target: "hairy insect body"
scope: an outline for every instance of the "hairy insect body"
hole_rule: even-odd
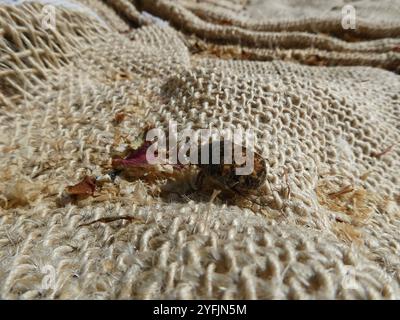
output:
[[[231,163],[224,163],[225,147],[224,141],[214,141],[201,147],[203,153],[205,148],[208,148],[209,161],[206,165],[199,162],[198,166],[200,170],[198,178],[198,184],[202,184],[204,177],[210,177],[221,184],[231,189],[238,191],[250,191],[259,189],[264,183],[266,179],[266,164],[264,159],[258,154],[241,146],[235,146],[241,153],[244,158],[247,152],[253,152],[253,156],[252,171],[247,175],[242,175],[238,174],[237,169],[244,166],[244,163],[238,163],[234,156]],[[215,156],[213,158],[213,150],[215,153],[215,150],[219,150],[219,163],[213,163]],[[214,145],[219,143],[219,146]]]

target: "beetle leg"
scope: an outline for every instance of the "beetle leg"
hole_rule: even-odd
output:
[[[192,188],[195,190],[193,191],[198,191],[202,186],[204,182],[205,176],[204,172],[201,170],[198,174],[195,181],[194,185],[192,185]]]
[[[222,191],[217,189],[214,189],[210,199],[209,203],[213,203],[213,202]]]
[[[241,197],[242,197],[247,200],[253,203],[262,207],[267,207],[266,205],[261,203],[257,201],[244,196],[240,191],[236,189],[236,186],[235,186],[231,188],[229,188],[233,191]]]

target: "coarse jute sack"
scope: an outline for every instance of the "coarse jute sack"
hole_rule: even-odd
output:
[[[368,1],[353,2],[358,16],[356,31],[343,31],[340,26],[342,1],[331,1],[327,4],[285,1],[279,6],[274,1],[108,1],[86,0],[79,3],[59,1],[55,5],[55,27],[42,23],[52,9],[47,2],[0,3],[0,256],[0,297],[5,298],[119,299],[123,298],[222,299],[399,299],[400,263],[400,77],[400,39],[399,2],[382,0],[379,7]],[[134,141],[147,121],[165,128],[172,119],[185,126],[254,129],[257,149],[267,159],[267,176],[264,193],[255,195],[266,206],[249,208],[189,197],[160,198],[153,195],[153,186],[139,180],[130,182],[119,177],[112,183],[106,183],[95,195],[77,203],[60,203],[59,199],[65,187],[79,181],[85,174],[101,177],[110,165],[112,146],[126,138]],[[109,223],[89,223],[96,220],[116,216],[133,216],[133,221],[120,220]],[[120,125],[115,123],[115,114],[125,115]]]

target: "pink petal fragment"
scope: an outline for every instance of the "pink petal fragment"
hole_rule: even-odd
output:
[[[113,159],[112,162],[113,167],[118,166],[135,166],[148,165],[150,159],[150,161],[154,161],[156,158],[152,155],[151,154],[148,160],[148,158],[146,153],[151,144],[151,142],[146,141],[137,149],[133,151],[124,159]]]

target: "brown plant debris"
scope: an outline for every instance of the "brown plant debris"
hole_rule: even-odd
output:
[[[85,176],[80,182],[74,185],[70,186],[68,186],[65,190],[68,195],[73,196],[86,196],[93,195],[96,189],[96,182],[95,178],[87,176]]]
[[[85,223],[78,225],[78,227],[89,226],[96,223],[109,223],[120,220],[126,220],[130,222],[136,221],[137,222],[143,222],[143,220],[142,219],[127,215],[125,215],[123,216],[104,217],[103,217],[87,223]]]
[[[330,192],[328,195],[331,197],[337,197],[344,194],[354,191],[354,189],[352,185],[348,185],[346,186],[340,190],[336,192]]]
[[[26,179],[18,179],[14,182],[9,182],[2,191],[0,188],[0,206],[6,209],[11,208],[21,207],[29,205],[39,199],[40,199],[40,195],[44,193],[45,189],[42,185],[38,183],[34,183]]]
[[[319,203],[330,211],[334,213],[334,220],[332,224],[332,231],[341,239],[346,242],[355,243],[362,243],[362,233],[358,228],[365,223],[371,215],[378,202],[378,198],[373,194],[364,189],[363,187],[352,184],[344,183],[340,186],[328,179],[324,179],[317,185],[316,192]]]
[[[358,229],[353,226],[349,224],[339,222],[335,222],[333,226],[333,229],[336,235],[341,239],[346,242],[353,243],[358,243],[358,244],[362,243],[362,233]]]
[[[379,158],[388,153],[392,150],[395,145],[396,144],[393,144],[391,145],[382,151],[380,152],[371,152],[371,156],[379,159]]]
[[[331,211],[345,214],[350,217],[352,222],[365,222],[372,212],[378,201],[376,195],[364,189],[363,187],[346,184],[344,187],[340,187],[338,191],[330,191],[333,189],[337,189],[337,187],[326,181],[321,181],[315,190],[320,204]],[[341,221],[340,217],[338,221]]]
[[[126,116],[124,112],[119,112],[117,113],[116,113],[113,120],[114,124],[118,125],[119,124],[123,122]]]

